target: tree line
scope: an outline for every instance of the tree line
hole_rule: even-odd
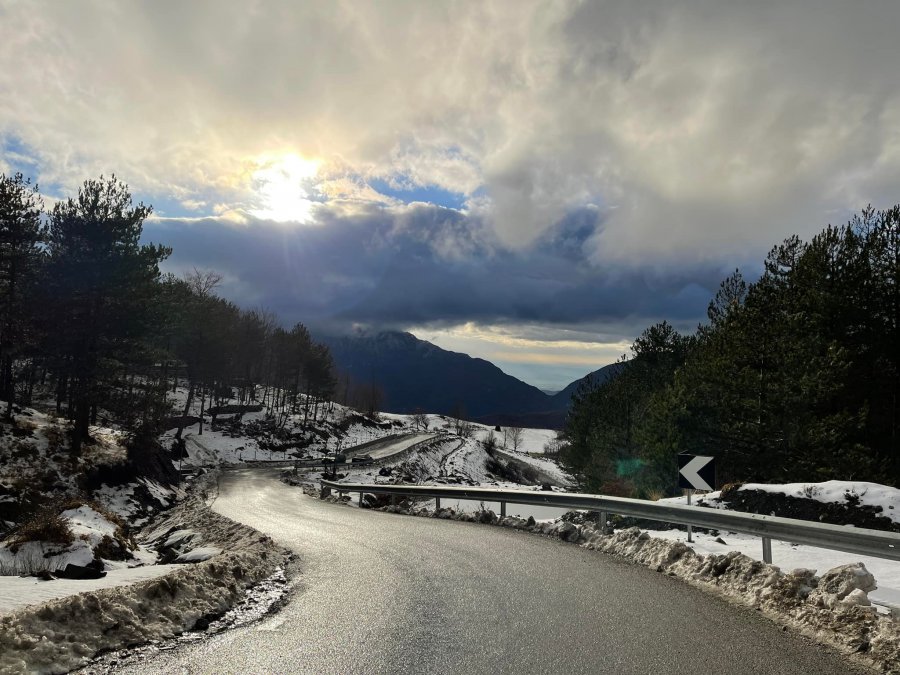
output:
[[[171,412],[165,393],[183,383],[188,392],[185,415],[194,400],[214,406],[236,394],[241,404],[256,403],[284,416],[302,411],[306,420],[316,420],[335,391],[336,373],[328,348],[314,341],[302,323],[285,330],[266,310],[240,308],[214,293],[222,277],[213,272],[195,270],[181,278],[160,272],[160,264],[173,252],[169,247],[141,243],[144,222],[152,212],[150,205],[134,204],[127,185],[114,177],[85,181],[76,196],[60,201],[46,211],[36,184],[19,173],[9,176],[0,173],[0,397],[6,402],[4,414],[9,419],[16,403],[27,404],[49,392],[58,413],[72,421],[72,450],[76,455],[90,438],[89,429],[102,414],[131,431],[133,441],[154,443]]]
[[[794,235],[770,250],[760,279],[749,284],[738,270],[724,280],[708,308],[708,320],[692,334],[681,334],[665,321],[648,328],[634,341],[629,358],[623,357],[618,374],[598,386],[588,382],[576,393],[565,425],[562,458],[585,478],[589,488],[612,494],[666,494],[675,491],[678,453],[716,456],[719,484],[737,481],[796,482],[835,479],[866,480],[896,485],[900,476],[900,208],[877,211],[869,207],[842,226],[829,226],[807,242]]]

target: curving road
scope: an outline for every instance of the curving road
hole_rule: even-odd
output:
[[[273,470],[244,468],[224,475],[215,510],[260,530],[303,555],[302,588],[281,612],[253,626],[229,631],[210,640],[184,646],[121,672],[140,673],[569,673],[733,675],[786,674],[846,675],[854,671],[842,659],[760,617],[650,570],[568,544],[507,529],[358,510],[319,501],[279,482]]]

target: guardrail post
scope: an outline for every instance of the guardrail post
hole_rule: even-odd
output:
[[[600,516],[601,533],[606,534],[607,525],[608,521],[608,513],[605,511],[600,511]]]
[[[501,500],[500,505],[500,517],[505,519],[506,515],[506,502]]]
[[[772,548],[771,539],[768,537],[762,537],[763,561],[768,564],[772,564]]]
[[[435,509],[436,511],[440,510],[441,506],[441,502],[439,497],[436,497],[435,500]]]

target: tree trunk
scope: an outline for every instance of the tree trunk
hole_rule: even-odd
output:
[[[205,396],[206,392],[205,387],[201,387],[201,405],[199,419],[199,430],[198,435],[202,435],[203,431],[203,418],[205,402]]]
[[[3,373],[4,383],[7,390],[6,394],[7,398],[6,419],[8,420],[12,419],[12,415],[14,399],[14,384],[12,378],[12,359],[8,354],[3,356]]]
[[[188,415],[194,394],[194,386],[192,382],[189,388],[183,413],[178,423],[178,429],[175,436],[176,441],[180,440],[182,435],[185,424],[185,419]]]

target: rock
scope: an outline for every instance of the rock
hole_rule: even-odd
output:
[[[552,485],[549,483],[542,483],[541,488],[542,491],[552,491]]]
[[[533,516],[529,516],[526,522],[526,526],[529,527],[534,527],[536,523],[536,522]]]
[[[77,580],[84,579],[98,579],[106,576],[106,572],[102,570],[102,561],[100,564],[101,569],[97,569],[93,562],[86,566],[82,566],[70,563],[66,565],[65,569],[56,571],[56,577]]]
[[[557,533],[560,539],[570,542],[576,541],[580,535],[580,532],[577,526],[569,522],[562,522],[558,528]]]
[[[382,500],[379,495],[364,493],[362,496],[360,503],[360,508],[371,509],[379,508],[388,504],[390,500],[384,501]]]
[[[30,575],[44,581],[51,581],[56,578],[51,574],[49,570],[41,570]]]
[[[478,522],[485,524],[490,524],[494,523],[497,519],[496,514],[491,510],[483,510],[478,513]]]
[[[716,537],[714,541],[717,543],[724,545],[727,545],[725,541],[720,537]]]

